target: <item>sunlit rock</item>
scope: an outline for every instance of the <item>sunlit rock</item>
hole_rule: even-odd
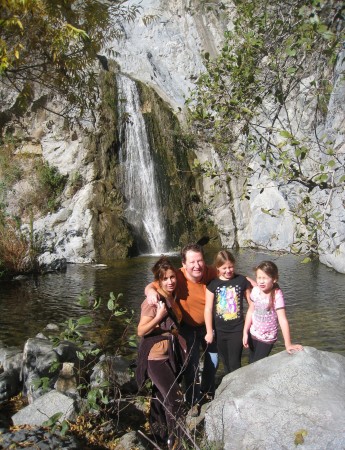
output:
[[[307,346],[304,351],[291,355],[284,351],[242,368],[224,377],[214,399],[206,411],[205,424],[208,441],[222,443],[224,450],[252,449],[269,450],[283,449],[294,450],[298,444],[305,450],[342,450],[345,446],[345,359],[342,355],[317,350]]]

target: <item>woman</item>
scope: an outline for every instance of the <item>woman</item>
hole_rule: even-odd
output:
[[[166,256],[162,256],[155,264],[152,269],[155,281],[159,284],[160,301],[152,307],[145,299],[141,306],[141,315],[138,327],[138,334],[141,338],[136,376],[139,387],[143,385],[146,379],[150,378],[152,382],[152,397],[150,407],[150,426],[157,444],[162,445],[167,444],[169,448],[177,448],[181,430],[178,419],[185,414],[183,403],[183,396],[178,382],[178,378],[181,372],[186,352],[186,347],[182,337],[178,333],[178,328],[182,315],[174,294],[176,286],[176,270]]]

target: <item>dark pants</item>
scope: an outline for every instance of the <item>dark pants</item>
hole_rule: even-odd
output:
[[[217,345],[219,353],[224,365],[224,369],[226,374],[227,374],[241,367],[241,360],[243,348],[243,332],[225,332],[217,331]]]
[[[178,425],[178,420],[184,413],[183,395],[174,373],[168,360],[148,360],[148,375],[153,384],[152,393],[152,397],[150,407],[150,422],[151,430],[158,444],[166,444],[168,438],[179,439],[181,435],[181,431]]]
[[[262,359],[268,356],[269,356],[274,344],[270,344],[260,341],[257,340],[252,337],[250,333],[249,334],[249,346],[250,352],[249,359],[249,363],[252,363]]]
[[[180,329],[180,334],[185,338],[188,352],[186,367],[184,371],[184,380],[186,392],[186,401],[189,405],[193,405],[201,400],[202,392],[214,396],[215,388],[215,376],[218,365],[218,353],[216,343],[208,344],[207,345],[205,340],[206,330],[205,326],[193,327],[183,323]],[[201,385],[199,378],[199,368],[201,356],[200,349],[203,351],[204,361],[201,379]]]

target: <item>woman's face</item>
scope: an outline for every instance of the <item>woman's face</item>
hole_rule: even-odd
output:
[[[176,275],[174,271],[170,269],[168,269],[165,273],[162,279],[161,278],[159,283],[162,289],[167,292],[171,293],[175,290],[176,286]]]

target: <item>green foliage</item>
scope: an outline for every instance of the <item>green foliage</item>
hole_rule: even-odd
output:
[[[82,186],[83,184],[83,179],[82,175],[78,172],[72,172],[74,173],[70,174],[69,183],[68,181],[71,191],[71,195],[75,194]]]
[[[78,377],[79,381],[78,391],[85,393],[88,410],[99,410],[107,407],[109,403],[109,395],[114,395],[114,387],[107,381],[103,381],[98,383],[97,387],[92,387],[88,382],[88,376],[86,375],[88,368],[92,368],[98,360],[100,355],[106,352],[108,334],[111,332],[110,326],[110,322],[116,318],[122,317],[124,331],[115,348],[118,354],[127,347],[136,347],[136,343],[137,339],[135,335],[129,336],[128,330],[132,322],[133,315],[133,311],[130,312],[125,308],[120,305],[121,293],[116,296],[111,291],[106,307],[109,312],[107,323],[97,334],[97,342],[92,342],[91,345],[85,345],[85,337],[90,329],[94,328],[97,317],[97,312],[104,306],[101,297],[95,297],[92,289],[88,293],[84,292],[78,297],[78,305],[89,312],[76,319],[70,318],[63,324],[64,328],[58,337],[51,338],[54,344],[57,345],[62,341],[67,341],[75,343],[79,349],[76,352],[80,365]],[[112,346],[114,349],[114,342]]]
[[[19,94],[16,105],[11,111],[17,115],[22,115],[32,101],[34,83],[38,83],[52,93],[63,95],[72,104],[78,106],[81,112],[91,108],[97,93],[97,58],[106,45],[112,41],[121,38],[123,22],[133,20],[139,12],[139,5],[130,5],[124,0],[106,2],[94,0],[84,2],[59,0],[28,0],[16,1],[0,0],[0,81],[4,87],[14,88]],[[57,113],[68,114],[65,110]]]
[[[45,393],[49,391],[50,389],[49,384],[50,380],[49,377],[42,377],[33,381],[33,386],[35,390],[40,389]]]
[[[10,137],[6,137],[0,141],[0,178],[2,186],[0,189],[0,199],[2,196],[2,190],[5,189],[7,190],[11,188],[15,182],[21,179],[22,174],[22,170],[19,165],[17,160],[13,157],[14,149],[15,149],[14,142]]]
[[[67,180],[67,176],[60,174],[57,168],[39,160],[35,163],[34,168],[37,179],[38,185],[35,190],[35,195],[33,200],[34,206],[36,206],[44,213],[56,211],[60,205],[60,197],[65,187]]]
[[[206,71],[198,78],[196,87],[187,103],[193,128],[206,140],[212,143],[221,157],[228,179],[233,176],[245,178],[242,197],[249,199],[252,188],[247,182],[255,171],[259,174],[268,173],[279,187],[292,183],[300,186],[302,195],[306,195],[315,190],[335,190],[344,187],[344,166],[333,141],[317,136],[316,128],[327,112],[327,106],[333,86],[333,66],[342,44],[342,3],[336,0],[330,2],[320,1],[295,0],[291,2],[264,2],[245,0],[236,0],[236,16],[233,30],[226,32],[223,46],[218,57],[212,60],[209,54],[205,54]],[[303,243],[299,240],[298,247],[315,252],[315,236],[324,217],[315,219],[313,210],[302,205],[302,210],[297,204],[294,218],[304,217],[309,226]],[[212,177],[227,178],[207,162],[200,170]],[[307,118],[314,130],[301,125]],[[305,99],[302,107],[297,101],[298,97]],[[316,226],[311,230],[313,222]]]
[[[106,343],[108,335],[111,334],[110,321],[122,319],[118,326],[123,327],[123,334],[117,342],[112,341],[111,354],[122,354],[136,337],[127,335],[132,322],[133,313],[122,307],[120,301],[122,294],[115,295],[111,292],[106,303],[99,297],[94,296],[93,290],[81,293],[77,300],[78,305],[86,312],[78,318],[69,318],[63,325],[63,329],[59,336],[51,336],[50,339],[55,347],[66,340],[76,345],[77,349],[76,353],[80,366],[74,365],[74,373],[77,384],[77,389],[83,401],[83,407],[75,425],[64,420],[60,423],[62,413],[56,413],[45,422],[45,426],[50,427],[54,431],[57,427],[63,435],[68,431],[88,439],[92,442],[99,441],[100,437],[105,438],[102,434],[102,425],[112,423],[112,428],[111,436],[115,432],[118,426],[118,416],[125,400],[124,394],[120,392],[113,366],[107,367],[107,359],[100,359],[100,355],[109,356]],[[99,380],[91,384],[90,379],[91,372],[96,364],[102,360],[105,364],[103,368],[105,379]],[[99,314],[104,312],[104,306],[109,313],[107,326],[101,328],[97,323]],[[36,388],[49,385],[50,379],[45,377],[37,381]],[[93,329],[97,329],[96,340],[90,342],[90,336]],[[52,372],[56,373],[57,365],[55,365]]]

